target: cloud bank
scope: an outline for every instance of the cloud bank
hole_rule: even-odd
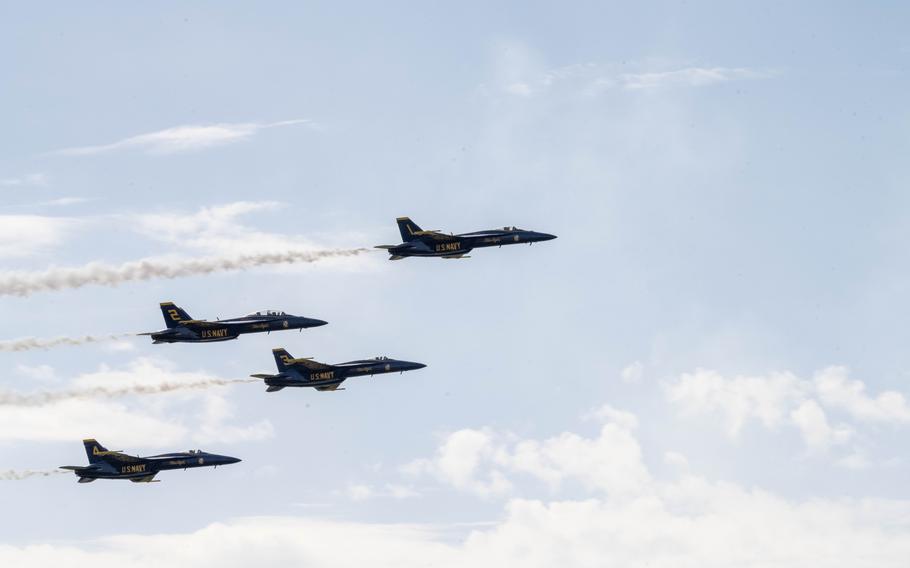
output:
[[[0,564],[27,568],[66,563],[104,568],[125,565],[141,568],[165,565],[229,568],[246,566],[419,567],[501,566],[552,567],[650,566],[656,568],[727,568],[731,566],[783,568],[814,566],[853,568],[857,566],[903,567],[910,552],[910,502],[869,499],[824,499],[790,500],[766,491],[724,482],[713,482],[688,473],[673,479],[661,479],[647,468],[636,433],[637,416],[607,407],[600,414],[608,418],[594,438],[570,431],[543,440],[518,438],[488,429],[464,429],[446,436],[435,456],[419,462],[413,474],[437,477],[443,489],[475,496],[493,477],[491,471],[499,471],[513,487],[525,477],[549,484],[579,483],[586,493],[578,499],[505,498],[500,521],[477,526],[453,540],[448,526],[351,522],[291,516],[243,518],[209,525],[195,532],[148,535],[121,534],[87,542],[0,547]]]

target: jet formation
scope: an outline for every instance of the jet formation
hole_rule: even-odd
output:
[[[139,334],[151,336],[154,344],[183,342],[200,343],[233,340],[242,334],[308,328],[326,325],[327,321],[288,314],[277,310],[265,310],[230,319],[196,320],[172,302],[162,302],[160,307],[167,329]],[[160,471],[234,464],[241,459],[196,450],[143,457],[127,455],[121,451],[109,451],[92,438],[82,441],[89,461],[88,466],[60,466],[78,476],[78,483],[88,483],[98,479],[127,479],[133,482],[153,482]],[[379,357],[334,364],[321,363],[309,358],[293,358],[284,348],[276,348],[273,352],[278,374],[254,374],[250,376],[264,380],[267,392],[274,392],[289,387],[310,387],[320,391],[345,390],[339,386],[350,377],[409,371],[424,368],[422,363]],[[555,235],[510,227],[455,235],[423,230],[407,217],[399,217],[397,221],[403,243],[396,245],[380,245],[375,248],[387,250],[391,261],[413,256],[453,259],[468,258],[467,254],[476,248],[540,242],[555,239]]]
[[[294,358],[283,348],[272,349],[279,374],[253,374],[252,377],[264,380],[268,392],[278,391],[286,387],[311,387],[321,391],[345,390],[338,387],[350,377],[409,371],[424,368],[425,364],[382,357],[352,361],[335,364],[326,364],[315,361],[311,358]]]
[[[171,302],[162,302],[160,306],[166,325],[166,329],[158,331],[138,334],[151,336],[154,344],[164,343],[187,342],[195,343],[224,341],[236,339],[241,334],[264,332],[293,329],[299,330],[326,325],[327,321],[288,314],[282,311],[274,310],[257,311],[241,317],[212,321],[194,319],[185,311]]]
[[[447,259],[470,258],[466,255],[475,248],[509,245],[540,242],[555,239],[555,235],[510,227],[459,234],[445,234],[437,230],[423,230],[408,217],[399,217],[397,221],[403,243],[396,245],[378,245],[374,248],[385,249],[390,253],[390,260],[398,260],[409,257],[439,257]]]
[[[127,479],[135,483],[159,481],[153,478],[161,471],[168,470],[227,465],[242,461],[237,458],[195,450],[144,457],[127,455],[119,451],[109,451],[93,439],[86,439],[82,441],[89,461],[89,466],[60,466],[61,469],[72,470],[78,478],[78,483],[89,483],[99,479]]]

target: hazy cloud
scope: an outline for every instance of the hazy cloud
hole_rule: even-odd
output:
[[[48,175],[41,173],[33,173],[17,177],[0,179],[0,187],[15,187],[38,186],[46,186],[49,180]]]
[[[93,155],[122,150],[134,150],[158,155],[190,152],[238,142],[248,139],[263,129],[294,125],[305,124],[311,121],[304,119],[294,119],[270,123],[222,123],[207,125],[186,125],[173,127],[158,131],[132,136],[109,144],[75,147],[58,150],[59,154],[72,156],[85,155]]]
[[[78,223],[71,218],[33,215],[0,215],[0,258],[10,258],[25,257],[45,251],[62,243],[76,228]]]

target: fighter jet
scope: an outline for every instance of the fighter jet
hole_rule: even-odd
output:
[[[293,329],[301,329],[326,325],[327,321],[287,314],[283,311],[271,310],[258,311],[241,317],[216,321],[194,320],[182,309],[171,302],[164,302],[159,305],[168,329],[158,331],[142,333],[138,335],[150,335],[154,344],[181,342],[215,342],[236,339],[240,334]]]
[[[391,359],[387,357],[352,361],[333,365],[320,363],[308,358],[293,358],[284,348],[275,348],[273,353],[279,373],[274,375],[266,374],[253,374],[252,377],[264,379],[268,392],[278,391],[286,387],[313,387],[320,391],[345,390],[337,388],[349,377],[408,371],[424,368],[426,365],[420,363]]]
[[[435,230],[423,230],[407,217],[401,217],[396,220],[404,243],[396,245],[379,245],[374,248],[389,250],[390,260],[399,260],[410,256],[437,257],[448,259],[469,258],[468,253],[475,248],[527,243],[528,244],[555,239],[554,235],[510,227],[455,235],[442,233]]]
[[[242,460],[233,457],[207,453],[199,450],[195,450],[144,457],[127,455],[119,451],[109,451],[93,439],[86,439],[82,441],[89,461],[89,466],[59,466],[63,469],[72,470],[78,478],[78,483],[89,483],[97,479],[127,479],[133,482],[153,482],[159,471],[234,464]]]

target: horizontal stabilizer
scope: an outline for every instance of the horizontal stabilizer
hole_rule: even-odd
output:
[[[396,248],[399,246],[397,245],[377,245],[373,247],[379,249],[384,249],[386,250]]]
[[[249,376],[251,377],[261,379],[277,378],[281,375],[261,374],[253,374]]]
[[[59,469],[71,470],[75,472],[81,472],[92,471],[96,470],[101,469],[101,465],[96,464],[85,466],[59,466]]]
[[[271,385],[267,387],[266,392],[274,392],[282,390],[286,386],[282,385]]]

